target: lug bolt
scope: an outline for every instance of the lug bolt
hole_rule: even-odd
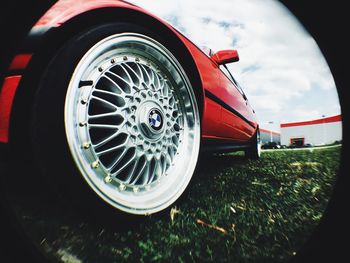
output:
[[[124,61],[128,60],[127,56],[124,56],[123,59]]]
[[[97,168],[100,166],[99,160],[98,162],[97,160],[95,161],[91,164],[92,168],[96,169]]]
[[[87,125],[88,124],[84,121],[82,122],[80,122],[79,125],[81,127],[83,127]]]
[[[101,68],[100,66],[98,69],[99,72],[102,72],[103,70],[102,66]]]
[[[119,187],[120,190],[123,191],[127,188],[126,187],[124,184],[120,184]]]
[[[107,183],[111,183],[112,181],[112,177],[109,175],[107,175],[104,179],[105,182]]]
[[[91,144],[87,142],[83,144],[83,148],[85,149],[89,149],[91,145]]]

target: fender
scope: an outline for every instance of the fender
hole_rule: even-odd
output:
[[[195,74],[194,79],[196,94],[200,107],[201,114],[204,110],[204,86],[201,84],[205,82],[205,76],[203,77],[197,69],[201,60],[195,61],[192,56],[203,56],[203,61],[206,55],[202,52],[198,50],[198,47],[170,25],[165,21],[134,5],[120,0],[59,0],[37,21],[29,33],[18,53],[14,56],[7,72],[6,77],[16,76],[20,77],[25,74],[26,70],[29,66],[31,61],[35,54],[39,49],[41,44],[50,33],[57,32],[67,24],[76,19],[85,15],[108,11],[115,12],[115,17],[122,12],[131,12],[136,15],[142,15],[147,17],[152,20],[151,22],[161,28],[169,34],[176,38],[177,42],[183,46],[184,50],[187,54],[186,58],[192,62],[193,67],[191,67]],[[4,82],[0,92],[0,101],[7,101],[7,103],[0,105],[1,120],[0,123],[0,143],[9,143],[9,131],[13,101],[15,97],[18,87],[21,86],[21,81],[11,82],[10,88],[8,82]]]

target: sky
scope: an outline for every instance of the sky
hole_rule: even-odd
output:
[[[215,51],[227,49],[237,49],[240,57],[240,61],[228,65],[231,72],[242,87],[255,111],[261,128],[278,131],[281,123],[302,121],[322,118],[322,116],[333,116],[341,113],[337,91],[332,74],[316,42],[295,17],[286,7],[276,0],[222,0],[218,1],[208,0],[128,0],[133,3],[164,19],[199,46],[206,46]]]

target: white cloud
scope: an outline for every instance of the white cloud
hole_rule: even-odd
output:
[[[302,101],[307,105],[309,99],[303,94],[319,94],[325,91],[336,91],[334,81],[327,64],[314,40],[284,6],[275,0],[222,0],[218,1],[206,0],[130,0],[134,3],[148,10],[169,22],[176,27],[199,46],[204,45],[208,46],[215,50],[231,48],[238,49],[241,58],[238,63],[230,64],[229,67],[235,77],[241,84],[262,122],[268,122],[273,117],[277,123],[283,120],[292,121],[300,117],[309,118],[318,118],[320,113],[325,114],[338,114],[334,108],[327,112],[322,108],[322,102],[312,110],[301,107],[295,108],[295,100]],[[336,96],[328,96],[323,100],[332,100],[328,104],[340,105]]]

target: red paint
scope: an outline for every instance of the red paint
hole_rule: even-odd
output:
[[[251,135],[250,131],[253,130],[246,122],[239,117],[233,114],[229,111],[222,107],[221,110],[221,114],[222,114],[221,118],[222,122],[220,128],[221,129],[216,130],[216,134],[219,136],[230,139],[245,141],[250,139],[252,134]],[[251,129],[248,128],[250,127]]]
[[[225,138],[216,136],[208,136],[202,135],[202,139],[213,140],[224,142],[230,143],[231,142],[233,141],[230,139]],[[237,142],[241,142],[243,143],[247,141],[245,140],[234,140]]]
[[[204,108],[203,115],[205,118],[203,116],[202,123],[202,135],[209,136],[216,136],[217,132],[219,129],[220,124],[221,120],[221,106],[209,99],[205,99],[205,104]]]
[[[239,56],[237,50],[223,50],[216,52],[211,58],[219,65],[235,62],[239,61]]]
[[[9,139],[9,133],[10,117],[12,105],[16,90],[21,79],[21,75],[18,75],[14,76],[6,77],[4,80],[0,95],[0,142],[5,143],[7,143]]]
[[[325,118],[308,121],[298,122],[289,123],[281,124],[280,127],[282,128],[300,126],[311,125],[320,124],[337,122],[342,121],[341,116],[342,115],[338,115],[334,116],[328,117]]]
[[[213,86],[204,86],[216,96],[222,100],[229,106],[234,109],[247,119],[249,122],[254,124],[254,127],[251,126],[246,122],[239,117],[229,112],[231,116],[230,126],[224,125],[220,128],[226,132],[224,133],[229,133],[232,135],[228,138],[234,139],[247,140],[255,133],[256,127],[256,122],[255,117],[250,106],[239,91],[233,82],[227,78],[225,74],[218,68],[216,68],[216,72],[217,76],[213,75],[213,71],[206,72],[212,79],[212,80],[217,82],[217,86],[213,90]],[[226,122],[223,118],[223,124]]]
[[[77,16],[82,13],[97,9],[104,8],[123,8],[132,9],[146,14],[152,17],[156,17],[141,8],[126,2],[118,0],[59,0],[39,19],[35,26],[56,27],[60,26],[72,18]],[[161,20],[158,17],[157,20]]]
[[[32,57],[32,54],[17,54],[13,59],[10,65],[9,70],[22,70],[26,68],[28,64]]]
[[[237,89],[234,83],[230,81],[218,67],[217,63],[206,55],[194,44],[165,21],[134,5],[118,0],[59,0],[41,17],[35,25],[35,27],[58,27],[80,14],[93,10],[104,8],[114,8],[129,9],[152,17],[162,23],[182,41],[187,48],[194,60],[199,72],[202,86],[193,88],[198,89],[202,89],[202,94],[205,94],[204,90],[208,90],[230,107],[234,109],[238,112],[253,125],[253,127],[239,117],[228,111],[208,98],[204,97],[204,105],[202,123],[202,133],[203,137],[221,137],[229,139],[241,140],[245,141],[250,139],[253,135],[257,127],[256,119],[252,109],[248,102]],[[9,92],[13,95],[2,98],[6,106],[6,114],[0,115],[3,137],[3,141],[8,139],[8,131],[9,115],[15,90],[14,88]],[[23,56],[19,55],[14,58],[13,68],[24,68],[30,62],[30,56]],[[3,106],[1,110],[4,112]]]
[[[217,136],[224,137],[228,139],[242,140],[246,140],[251,138],[255,132],[257,125],[256,118],[250,105],[246,102],[241,94],[235,86],[218,67],[218,65],[189,41],[182,37],[181,39],[195,59],[196,64],[200,74],[202,84],[204,89],[209,91],[222,101],[245,117],[254,127],[251,126],[236,115],[229,113],[230,117],[226,116],[226,111],[219,105],[215,108],[213,107],[206,109],[207,106],[215,103],[205,96],[205,101],[202,122],[202,135],[207,136]]]
[[[270,134],[272,133],[274,135],[280,136],[280,133],[268,130],[264,129],[261,129],[260,127],[260,132],[262,132]]]

